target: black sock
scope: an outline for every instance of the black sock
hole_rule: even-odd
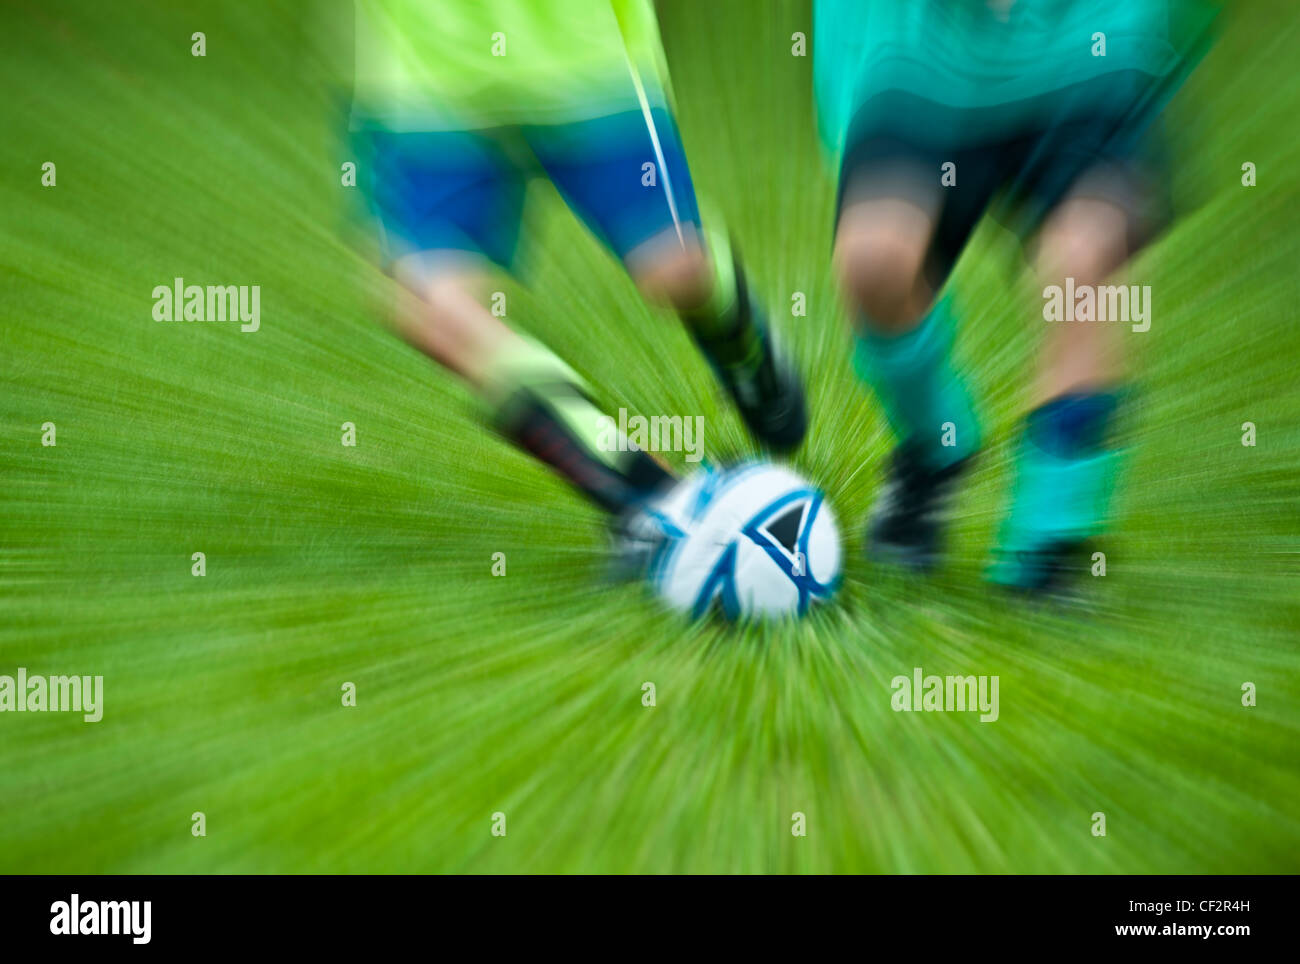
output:
[[[724,380],[755,382],[763,394],[775,392],[776,378],[772,356],[764,325],[755,305],[739,259],[731,261],[730,270],[718,272],[716,284],[721,286],[721,296],[712,298],[706,306],[691,312],[683,312],[682,317],[709,362]]]

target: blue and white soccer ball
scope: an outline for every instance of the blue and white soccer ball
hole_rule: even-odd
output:
[[[765,619],[804,615],[812,602],[829,599],[839,587],[842,549],[834,515],[822,491],[787,467],[763,462],[749,462],[724,470],[706,469],[678,484],[656,508],[668,537],[652,564],[650,576],[658,595],[674,608],[700,618],[716,605],[731,619]]]

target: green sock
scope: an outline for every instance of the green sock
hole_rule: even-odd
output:
[[[548,399],[556,416],[579,443],[591,449],[597,459],[614,466],[613,453],[605,452],[598,446],[601,413],[587,397],[587,389],[581,377],[545,346],[526,336],[519,336],[491,362],[485,381],[483,395],[494,423],[500,421],[502,415],[521,388]],[[561,390],[564,386],[572,386],[573,391]]]
[[[968,391],[950,363],[951,327],[949,299],[941,300],[916,329],[899,336],[859,335],[855,351],[855,367],[860,377],[870,384],[881,401],[893,429],[903,444],[914,446],[925,461],[938,470],[972,454],[979,446],[979,429]]]
[[[597,409],[580,377],[544,346],[524,337],[494,360],[484,386],[484,399],[490,410],[492,423],[512,441],[551,466],[605,509],[616,512],[643,501],[671,479],[671,474],[619,432],[616,421]]]

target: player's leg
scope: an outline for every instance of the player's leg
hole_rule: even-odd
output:
[[[1011,503],[998,539],[988,577],[1003,585],[1031,591],[1051,590],[1088,566],[1085,545],[1106,529],[1119,459],[1112,432],[1125,391],[1121,346],[1130,326],[1096,319],[1053,322],[1047,326],[1029,413],[1025,417],[1016,448]],[[1057,114],[1039,131],[1007,194],[1021,208],[1019,219],[1008,222],[1022,236],[1037,229],[1034,266],[1041,289],[1090,291],[1095,295],[1168,217],[1168,204],[1159,187],[1159,152],[1151,129],[1149,99],[1123,80],[1106,74],[1056,95]]]
[[[1133,234],[1128,211],[1104,198],[1083,196],[1067,199],[1051,215],[1043,227],[1034,266],[1041,286],[1065,284],[1066,279],[1073,278],[1076,286],[1101,286],[1128,258],[1128,240]],[[1109,324],[1056,324],[1048,328],[1042,351],[1038,380],[1034,393],[1038,409],[1058,398],[1112,389],[1122,379],[1121,329]]]
[[[864,139],[845,153],[834,257],[836,272],[851,308],[855,329],[855,368],[882,404],[898,441],[890,462],[885,488],[873,506],[868,528],[868,545],[871,555],[923,570],[935,565],[941,548],[943,514],[951,491],[978,447],[979,431],[969,394],[950,357],[954,323],[951,295],[938,295],[989,194],[973,163],[963,167],[964,185],[961,194],[945,194],[938,163],[900,144]]]
[[[1042,285],[1063,285],[1071,277],[1076,291],[1104,284],[1171,216],[1165,195],[1158,115],[1210,44],[1217,11],[1214,5],[1188,0],[1174,5],[1142,2],[1073,4],[1067,14],[1081,24],[1104,18],[1120,25],[1128,40],[1118,59],[1082,57],[1089,79],[1054,92],[1034,151],[1013,192],[1030,198],[1048,213],[1042,228],[1036,266]],[[997,583],[1028,590],[1047,590],[1091,563],[1083,547],[1107,527],[1119,456],[1112,435],[1125,381],[1119,349],[1129,325],[1095,321],[1053,322],[1047,331],[1034,405],[1026,419],[1017,451],[1012,501],[989,574]]]
[[[672,309],[679,315],[737,405],[747,425],[760,441],[777,450],[794,449],[804,437],[806,420],[802,390],[795,375],[779,358],[765,319],[725,233],[704,231],[687,165],[673,119],[666,110],[656,109],[635,110],[561,126],[529,128],[528,138],[548,174],[582,221],[618,256],[646,299]]]
[[[461,259],[428,252],[397,262],[393,272],[409,294],[399,312],[399,330],[410,343],[467,381],[486,405],[491,422],[504,436],[551,466],[603,508],[617,513],[644,500],[670,477],[658,463],[629,444],[624,452],[601,438],[607,426],[581,378],[542,344],[515,332],[484,308],[485,273]]]
[[[453,132],[431,134],[372,134],[367,137],[374,207],[384,225],[389,269],[405,290],[396,321],[401,334],[416,347],[467,381],[486,405],[493,425],[512,441],[544,461],[605,509],[618,513],[643,500],[671,477],[652,458],[630,446],[602,444],[601,430],[607,428],[581,379],[545,346],[515,333],[485,308],[483,298],[491,263],[509,266],[518,229],[524,182],[489,137]]]
[[[760,442],[780,452],[797,449],[807,428],[803,392],[794,370],[778,354],[766,318],[726,234],[709,235],[707,243],[692,226],[678,238],[675,231],[667,230],[629,252],[623,262],[647,300],[674,308],[737,406],[748,427]]]
[[[1105,528],[1118,456],[1109,439],[1122,391],[1121,326],[1095,322],[1058,322],[1049,327],[1042,351],[1034,406],[1026,418],[1016,452],[1015,479],[1011,507],[1001,533],[990,578],[1005,585],[1030,590],[1049,589],[1080,566],[1081,547]],[[1063,285],[1072,278],[1076,290],[1102,285],[1128,258],[1129,239],[1134,236],[1131,209],[1101,197],[1073,196],[1061,203],[1044,223],[1035,267],[1042,286]]]

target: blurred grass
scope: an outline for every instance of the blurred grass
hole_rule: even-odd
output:
[[[0,396],[0,672],[104,674],[105,720],[93,726],[70,714],[0,715],[0,872],[623,871],[1260,872],[1300,870],[1300,662],[1296,226],[1300,82],[1285,56],[1300,38],[1286,1],[1241,3],[1169,121],[1184,136],[1170,176],[1191,211],[1133,270],[1155,293],[1153,330],[1131,340],[1142,377],[1122,527],[1106,545],[1109,571],[1088,609],[1070,616],[1012,605],[978,581],[1008,485],[1006,444],[1022,406],[1037,314],[1004,236],[987,227],[958,271],[966,315],[958,350],[984,408],[991,449],[961,500],[950,568],[934,581],[907,580],[862,560],[859,531],[890,443],[878,409],[851,377],[843,316],[828,269],[833,190],[813,137],[808,59],[790,57],[790,33],[811,30],[806,4],[664,3],[663,31],[695,182],[724,213],[809,383],[815,424],[797,466],[825,486],[844,524],[850,554],[842,599],[800,625],[737,630],[665,616],[637,587],[603,588],[600,519],[543,470],[481,430],[466,392],[374,323],[389,290],[338,234],[338,154],[305,4],[20,2],[1,12],[0,256],[3,390]],[[511,320],[545,338],[597,385],[609,406],[706,415],[712,457],[748,451],[745,437],[673,320],[651,311],[545,186],[533,193],[524,287],[508,285]],[[194,282],[262,285],[262,331],[152,322],[150,291],[178,275]],[[891,712],[889,680],[914,668],[1001,676],[1001,718]],[[808,318],[789,318],[791,292],[807,294]],[[207,32],[207,58],[189,56],[192,31]],[[1242,162],[1258,164],[1259,187],[1240,186]],[[1259,706],[1240,706],[1241,682],[1258,685]],[[794,810],[808,814],[808,837],[789,835]],[[58,187],[40,187],[40,165],[57,163]],[[207,814],[208,837],[190,836],[190,813]],[[44,421],[58,424],[57,448],[38,444]],[[488,834],[495,810],[508,814],[508,837]],[[207,578],[190,576],[192,552],[207,553]],[[357,708],[339,706],[344,681],[357,683]],[[1108,837],[1090,836],[1092,812],[1106,812]],[[357,448],[339,445],[343,421],[357,424]],[[507,553],[508,576],[491,577],[492,553]],[[1258,425],[1258,447],[1239,444],[1246,420]],[[657,684],[658,706],[641,706],[642,682]]]

